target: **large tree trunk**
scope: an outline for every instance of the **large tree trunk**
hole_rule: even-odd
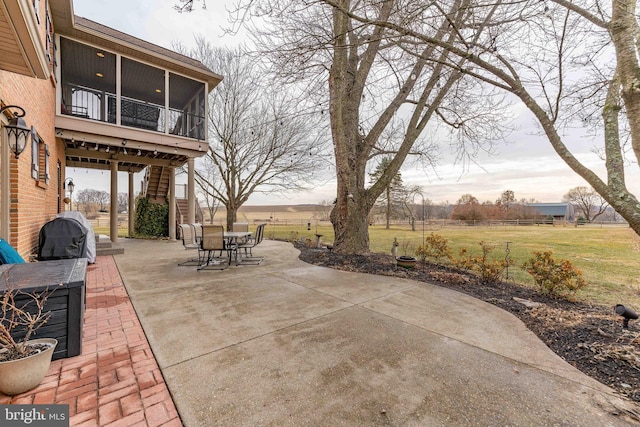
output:
[[[365,254],[369,252],[368,217],[370,207],[357,202],[351,198],[347,198],[344,202],[336,204],[331,213],[331,221],[333,225],[335,237],[334,246],[340,253]]]
[[[640,65],[638,56],[639,50],[637,38],[640,31],[637,19],[637,0],[614,0],[612,4],[612,16],[609,27],[610,32],[616,53],[616,71],[620,81],[621,95],[624,101],[630,127],[632,146],[636,159],[640,159]]]
[[[337,172],[337,193],[336,204],[331,213],[331,219],[334,229],[334,250],[338,253],[365,254],[369,252],[368,216],[375,200],[382,191],[382,188],[373,197],[365,188],[366,164],[373,145],[366,138],[360,125],[360,106],[367,77],[377,54],[382,37],[382,28],[376,27],[364,52],[358,53],[359,44],[352,32],[350,19],[339,11],[333,10],[334,45],[332,66],[329,75],[329,84],[331,127]],[[391,12],[393,1],[384,1],[380,13],[380,19],[386,20]],[[349,10],[350,0],[340,0],[340,4],[345,10]],[[389,176],[394,176],[402,162],[400,160],[395,170],[390,171]],[[385,188],[389,181],[384,184]]]
[[[347,40],[350,30],[349,19],[340,12],[334,11],[333,15],[334,21],[333,29],[335,34],[333,58],[333,64],[329,74],[329,83],[331,126],[337,170],[338,171],[336,204],[331,214],[331,219],[334,229],[334,250],[339,253],[367,253],[369,249],[368,226],[367,218],[369,212],[362,196],[364,189],[364,178],[359,179],[360,175],[364,176],[365,171],[359,151],[362,147],[358,131],[359,123],[359,101],[363,88],[362,82],[358,82],[355,77],[358,65],[353,50],[357,50],[357,46],[350,46]],[[343,0],[342,4],[348,8],[349,0]]]
[[[640,201],[626,188],[618,121],[618,115],[621,109],[617,97],[621,95],[624,101],[631,135],[632,147],[636,160],[640,158],[640,65],[638,61],[638,47],[636,43],[636,38],[639,30],[636,15],[636,2],[629,0],[612,1],[612,17],[609,28],[611,36],[616,52],[616,76],[610,84],[607,100],[603,114],[603,118],[605,122],[605,148],[607,156],[607,163],[608,187],[594,187],[609,204],[626,219],[633,230],[640,236]]]
[[[230,205],[225,209],[227,209],[226,216],[226,230],[231,231],[233,230],[233,223],[238,221],[237,220],[237,208],[234,206],[230,206]]]
[[[352,172],[339,175],[337,181],[337,194],[336,203],[331,213],[330,218],[334,228],[334,248],[337,253],[362,254],[369,254],[368,218],[374,199],[364,188],[366,161],[361,158],[357,159],[354,155],[340,156],[336,155],[337,162],[342,170],[348,170]],[[355,151],[354,144],[342,143],[343,147],[350,152]]]

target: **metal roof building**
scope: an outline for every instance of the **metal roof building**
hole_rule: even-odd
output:
[[[575,222],[575,211],[573,205],[568,203],[532,203],[528,205],[535,209],[539,212],[541,216],[546,217],[552,216],[556,220],[563,220],[569,222]]]

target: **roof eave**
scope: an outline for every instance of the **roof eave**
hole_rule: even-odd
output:
[[[178,67],[191,71],[194,77],[207,82],[209,91],[213,90],[224,78],[210,70],[205,66],[197,67],[187,62],[183,62],[169,56],[153,50],[147,49],[142,46],[120,39],[116,37],[89,27],[77,21],[83,20],[94,23],[94,22],[86,18],[80,17],[74,14],[73,5],[73,0],[50,0],[50,7],[54,20],[54,26],[57,33],[63,35],[70,35],[75,31],[86,34],[141,53],[147,55],[155,57],[168,64],[172,64]],[[103,25],[99,23],[95,23],[99,26],[117,33],[127,34]],[[160,50],[172,51],[160,46],[154,45]]]
[[[223,77],[211,71],[207,72],[203,69],[195,67],[187,62],[182,62],[168,56],[160,54],[156,51],[150,50],[135,44],[127,42],[99,31],[90,28],[76,22],[73,27],[77,30],[111,42],[145,54],[159,58],[166,62],[191,70],[194,74],[199,76],[208,83],[209,92],[222,81]]]

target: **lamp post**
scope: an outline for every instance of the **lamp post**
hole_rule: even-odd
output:
[[[27,126],[23,118],[26,114],[23,108],[15,105],[10,105],[0,108],[0,114],[4,113],[6,110],[13,109],[19,110],[21,112],[14,112],[13,117],[9,120],[9,124],[5,126],[9,147],[14,154],[16,159],[18,159],[20,155],[25,148],[28,135],[32,131]]]
[[[72,210],[72,196],[75,186],[73,182],[73,178],[67,178],[64,182],[63,187],[64,189],[68,189],[69,193],[69,200],[70,210]]]

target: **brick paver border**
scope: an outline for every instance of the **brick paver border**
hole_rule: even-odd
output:
[[[183,426],[125,288],[112,256],[99,256],[94,264],[88,266],[86,289],[87,295],[83,329],[82,354],[75,357],[53,361],[45,379],[38,387],[26,393],[11,397],[0,394],[0,404],[69,404],[70,426]]]

